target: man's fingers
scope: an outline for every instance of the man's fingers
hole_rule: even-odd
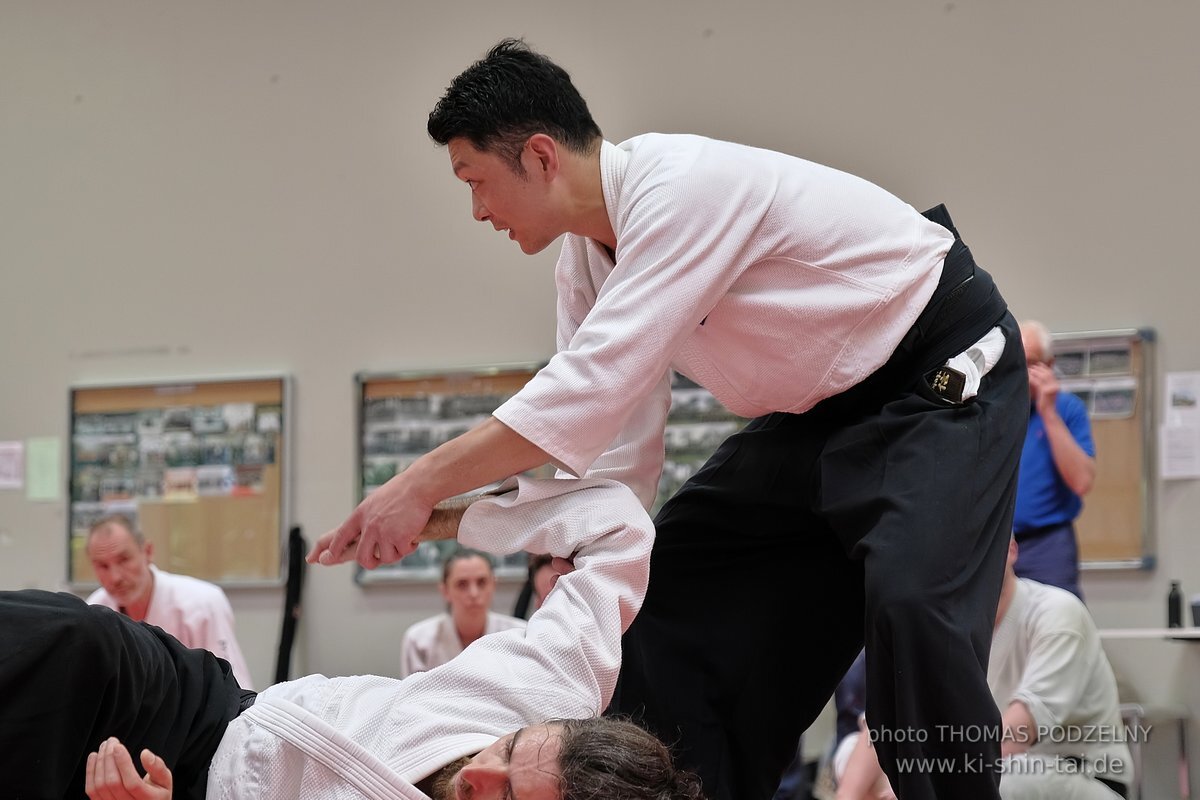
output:
[[[310,563],[327,563],[326,556],[330,552],[330,548],[340,527],[327,532],[319,537],[306,557],[306,560]],[[337,563],[336,559],[335,561],[328,563]]]
[[[389,564],[397,562],[414,551],[418,545],[417,541],[410,542],[407,548],[402,547],[394,538],[379,535],[374,532],[363,531],[363,539],[359,540],[357,562],[366,569],[374,569],[383,564]]]
[[[130,779],[135,787],[140,784],[140,779],[124,746],[113,736],[102,742],[96,751],[89,754],[86,765],[85,792],[91,800],[114,800],[131,796]]]
[[[306,556],[306,561],[311,564],[322,563],[321,558],[327,552],[329,543],[332,539],[335,532],[331,531],[324,534],[318,538]]]
[[[143,749],[140,755],[141,761],[149,782],[153,786],[169,790],[172,789],[173,781],[172,774],[164,760],[147,749]]]
[[[110,738],[103,741],[98,749],[95,777],[95,787],[96,797],[106,800],[114,797],[114,785],[118,784],[119,778],[112,757],[114,739]]]
[[[319,563],[323,565],[339,564],[349,559],[352,554],[347,552],[360,537],[360,532],[356,513],[335,530],[323,534],[316,542],[306,558],[309,563]]]
[[[402,559],[402,554],[394,542],[384,539],[376,549],[382,563],[393,563]]]
[[[359,543],[356,539],[343,551],[341,557],[335,557],[328,549],[319,554],[319,563],[324,566],[333,566],[350,561],[356,560],[359,547]]]
[[[376,537],[369,537],[364,530],[363,535],[359,540],[357,550],[357,563],[365,569],[373,569],[379,566],[381,562],[379,550],[379,543]]]
[[[345,551],[353,541],[361,539],[362,535],[361,517],[357,509],[343,524],[336,529],[335,534],[328,548],[335,557],[341,559]]]
[[[113,737],[110,741],[111,747],[109,753],[116,778],[123,787],[130,792],[136,792],[142,783],[141,778],[135,768],[131,757],[126,747]],[[110,778],[115,776],[110,774]]]
[[[92,800],[99,800],[99,796],[96,792],[97,781],[96,776],[97,765],[99,760],[96,752],[92,752],[87,756],[85,779],[85,794]]]
[[[575,567],[571,560],[559,557],[554,557],[550,564],[553,573],[550,578],[550,591],[556,586],[560,577],[574,571]]]

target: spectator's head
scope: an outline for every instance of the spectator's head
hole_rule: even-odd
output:
[[[99,584],[124,608],[147,601],[153,589],[153,576],[150,570],[152,559],[153,547],[134,526],[129,518],[123,515],[113,515],[104,518],[92,526],[88,534],[86,550]]]
[[[1052,337],[1047,328],[1041,323],[1035,320],[1025,320],[1020,323],[1022,341],[1025,352],[1027,364],[1044,364],[1051,367],[1054,360],[1052,349]]]
[[[699,781],[693,774],[677,770],[668,749],[649,733],[627,721],[606,717],[556,721],[527,727],[503,737],[478,754],[446,768],[435,782],[434,800],[465,796],[477,800],[498,800],[512,796],[525,800],[589,800],[602,797],[606,800],[704,800]]]
[[[466,548],[459,548],[452,552],[443,563],[442,579],[439,585],[441,593],[456,624],[461,630],[486,624],[486,616],[491,607],[496,587],[496,581],[493,563],[490,556],[482,552]]]
[[[531,610],[536,610],[543,604],[547,595],[554,585],[558,576],[552,565],[553,557],[548,554],[538,554],[530,557],[529,566],[529,578],[532,587]]]

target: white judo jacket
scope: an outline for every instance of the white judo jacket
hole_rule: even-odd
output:
[[[847,173],[780,153],[690,135],[646,134],[617,145],[602,142],[600,172],[604,201],[616,239],[615,259],[599,242],[573,234],[565,235],[555,274],[558,298],[557,354],[524,387],[495,411],[493,416],[552,456],[555,463],[571,475],[614,478],[631,487],[648,507],[653,504],[663,463],[663,429],[671,401],[670,367],[705,387],[731,412],[749,418],[772,412],[800,413],[860,382],[886,362],[926,305],[938,283],[954,235],[880,187]]]
[[[317,675],[267,688],[254,705],[231,722],[209,768],[208,795],[211,800],[297,798],[429,800],[414,784],[453,760],[480,751],[507,733],[554,718],[580,718],[598,715],[610,701],[620,667],[621,637],[642,605],[647,582],[653,526],[637,498],[619,482],[597,480],[520,480],[517,492],[475,502],[463,516],[458,539],[465,545],[504,555],[523,549],[574,558],[575,571],[562,577],[524,630],[509,630],[480,638],[447,664],[402,680],[371,676],[332,678]]]

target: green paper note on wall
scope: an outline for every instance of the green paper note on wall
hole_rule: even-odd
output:
[[[61,483],[60,442],[57,437],[28,438],[25,452],[27,499],[31,501],[56,501],[60,499]]]

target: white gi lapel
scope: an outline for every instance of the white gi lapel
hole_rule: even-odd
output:
[[[390,769],[374,755],[320,718],[298,705],[287,700],[260,696],[254,704],[242,714],[334,772],[368,798],[383,800],[430,800],[426,795]]]

